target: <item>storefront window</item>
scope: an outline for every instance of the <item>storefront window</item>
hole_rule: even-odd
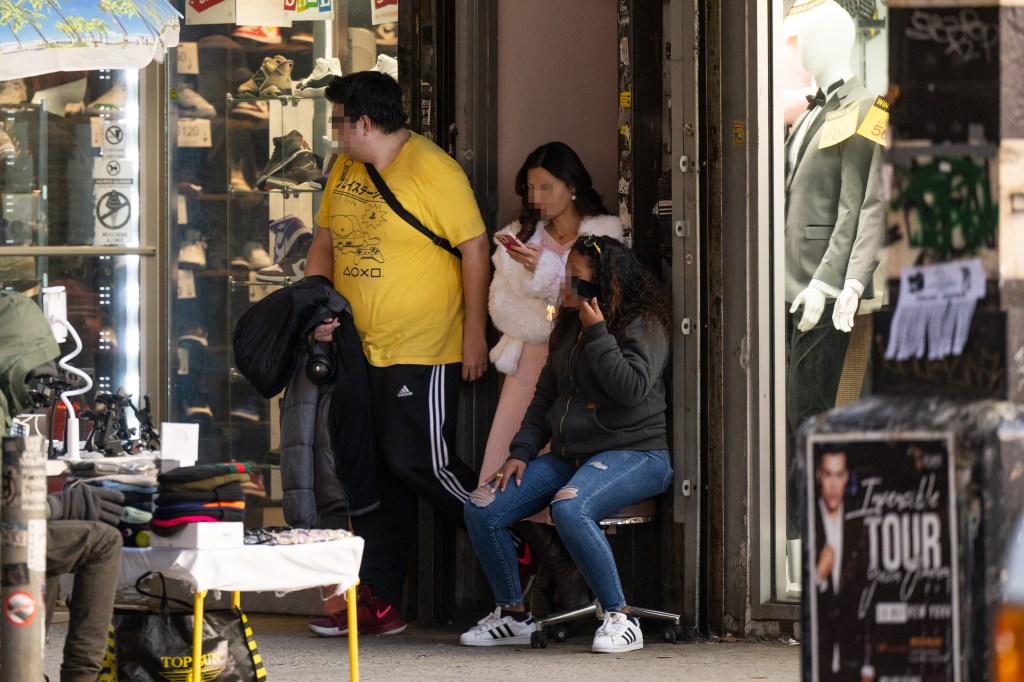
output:
[[[3,200],[0,221],[0,287],[6,291],[20,291],[40,301],[43,287],[63,285],[67,293],[67,319],[82,339],[83,350],[71,363],[91,375],[95,386],[78,403],[79,408],[93,405],[97,393],[114,393],[120,388],[141,399],[139,310],[140,295],[139,74],[134,70],[99,70],[79,72],[58,72],[0,82],[0,194]],[[61,345],[63,354],[75,349],[73,339]]]
[[[259,16],[245,14],[239,2],[236,14],[218,14],[218,4],[201,11],[183,0],[177,3],[185,17],[178,45],[167,62],[169,179],[169,265],[177,280],[169,301],[171,342],[168,349],[170,417],[174,421],[200,424],[200,461],[261,460],[268,448],[278,445],[278,399],[264,400],[234,368],[230,339],[238,319],[251,305],[275,289],[301,277],[324,182],[335,154],[329,121],[331,107],[322,93],[331,77],[374,68],[398,79],[398,1],[337,0],[324,12],[322,3],[297,3],[298,10]]]
[[[772,398],[775,418],[772,461],[773,539],[772,545],[773,601],[794,601],[800,598],[802,535],[796,445],[797,429],[807,418],[858,399],[870,390],[871,313],[882,305],[886,270],[881,266],[886,244],[886,147],[888,71],[887,14],[885,4],[876,0],[801,0],[775,3],[773,14],[772,194],[773,200],[770,258],[773,296],[770,305],[774,334],[772,361],[776,378]]]

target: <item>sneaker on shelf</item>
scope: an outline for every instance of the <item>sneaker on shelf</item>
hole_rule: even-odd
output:
[[[269,176],[280,170],[303,150],[311,150],[300,131],[293,130],[285,135],[272,138],[273,148],[269,159],[257,179],[257,186],[261,188]]]
[[[240,101],[235,103],[231,110],[231,116],[238,118],[246,118],[261,121],[269,119],[269,103],[265,101]]]
[[[250,192],[254,190],[247,181],[243,170],[239,168],[240,169],[231,169],[229,175],[229,187],[231,191],[238,192]]]
[[[178,345],[190,343],[204,347],[208,347],[208,338],[205,329],[200,326],[193,326],[188,328],[185,333],[178,337]]]
[[[356,615],[359,635],[389,635],[402,633],[407,627],[407,623],[395,607],[371,595],[368,589],[361,586],[359,590],[359,596]],[[348,635],[348,613],[347,608],[338,614],[310,619],[309,628],[314,634],[323,637],[340,637]]]
[[[302,150],[282,168],[266,178],[264,185],[269,189],[300,190],[316,190],[322,188],[322,181],[320,165],[312,152],[307,150]]]
[[[23,78],[17,78],[12,80],[0,81],[0,104],[20,104],[28,101],[27,89]]]
[[[0,160],[14,159],[17,155],[17,151],[11,138],[7,133],[0,129]]]
[[[195,196],[202,193],[202,186],[192,181],[179,181],[177,184],[177,189],[179,194],[185,194]]]
[[[293,65],[292,61],[280,55],[264,58],[262,65],[253,75],[238,88],[237,95],[242,98],[252,98],[261,97],[270,98],[292,94],[291,74]]]
[[[602,624],[595,633],[592,645],[592,651],[596,653],[616,653],[643,649],[643,635],[638,622],[635,618],[631,618],[626,614],[618,612],[607,612]]]
[[[213,412],[209,404],[204,402],[205,403],[193,404],[195,405],[186,403],[184,410],[185,417],[200,420],[208,419],[212,420],[213,416]]]
[[[301,219],[293,215],[287,215],[279,219],[270,222],[269,229],[273,237],[273,262],[278,263],[291,254],[297,243],[305,236],[312,236],[312,229],[306,225]]]
[[[312,235],[308,234],[298,241],[292,251],[285,258],[274,264],[258,270],[255,277],[257,281],[272,283],[294,282],[303,278],[307,259],[308,250],[312,243]]]
[[[527,619],[521,623],[510,615],[502,615],[502,607],[497,607],[494,611],[483,618],[474,626],[461,635],[460,644],[467,646],[529,645],[532,633],[537,630],[537,625],[532,615],[528,615]]]
[[[327,86],[335,76],[341,77],[340,59],[336,58],[317,58],[312,73],[296,85],[295,92],[301,97],[314,97],[323,95]]]
[[[193,89],[187,85],[181,84],[177,90],[175,103],[183,115],[187,117],[198,118],[212,118],[216,116],[216,110],[214,106]]]
[[[123,85],[119,83],[114,85],[106,92],[89,104],[86,108],[86,112],[91,115],[96,115],[106,113],[114,114],[119,113],[124,109],[126,98],[125,89]]]
[[[390,76],[397,81],[398,79],[398,62],[396,59],[385,54],[378,55],[376,63],[370,70],[380,72]]]
[[[199,230],[190,229],[186,230],[178,256],[178,268],[190,269],[194,270],[206,267],[206,242]]]
[[[255,394],[251,394],[237,404],[233,405],[229,413],[231,417],[252,422],[256,422],[260,421],[259,400]]]
[[[86,112],[85,102],[66,102],[64,108],[64,117],[70,117],[83,114]]]
[[[256,242],[248,242],[244,245],[242,253],[233,257],[230,263],[232,267],[244,268],[251,271],[258,270],[271,264],[271,260],[266,249]]]
[[[282,41],[280,30],[277,26],[238,26],[232,32],[233,37],[243,38],[266,44],[280,44]]]
[[[261,189],[318,189],[322,188],[320,167],[306,140],[298,130],[293,130],[286,135],[273,138],[274,148],[270,158],[257,180],[257,187]]]

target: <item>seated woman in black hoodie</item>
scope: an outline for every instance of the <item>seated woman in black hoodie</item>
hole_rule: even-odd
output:
[[[528,643],[537,626],[524,607],[510,525],[549,506],[559,535],[603,607],[606,618],[594,637],[593,652],[621,652],[643,648],[642,635],[636,619],[630,618],[612,553],[598,522],[623,507],[667,490],[673,474],[667,448],[665,390],[662,375],[669,357],[671,318],[668,298],[625,245],[615,239],[581,234],[569,254],[562,306],[549,341],[550,353],[519,431],[511,441],[508,461],[466,502],[465,515],[471,540],[496,598],[497,608],[460,637],[462,644],[472,646]],[[537,453],[550,441],[551,453],[538,457]]]

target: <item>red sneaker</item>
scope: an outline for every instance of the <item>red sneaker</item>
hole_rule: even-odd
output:
[[[372,596],[367,598],[359,600],[357,607],[357,621],[360,634],[388,635],[402,633],[407,627],[407,623],[396,608]],[[346,609],[338,614],[310,619],[309,629],[315,634],[322,637],[342,637],[348,635],[348,614]]]

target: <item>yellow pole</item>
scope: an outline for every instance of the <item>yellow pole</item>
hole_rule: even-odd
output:
[[[240,591],[232,591],[232,599],[231,603],[233,608],[240,610],[241,605],[240,602]]]
[[[347,592],[348,641],[349,645],[350,675],[350,682],[359,682],[358,645],[357,608],[357,587],[359,583],[357,579]]]
[[[196,591],[194,602],[193,645],[192,676],[191,679],[195,681],[202,680],[201,672],[202,666],[202,646],[204,630],[204,601],[207,591]]]

